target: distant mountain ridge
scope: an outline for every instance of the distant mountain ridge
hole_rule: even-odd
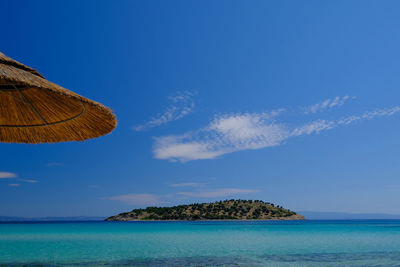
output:
[[[398,214],[371,213],[357,213],[335,212],[327,212],[305,211],[300,211],[300,213],[304,215],[307,219],[314,220],[398,220],[400,219],[400,215]]]
[[[0,222],[32,222],[61,221],[103,221],[105,217],[85,216],[81,216],[61,217],[35,217],[31,218],[27,217],[7,216],[0,216]]]
[[[210,203],[198,203],[187,205],[182,205],[170,207],[149,207],[145,209],[135,209],[129,212],[121,213],[117,215],[107,218],[106,221],[127,221],[150,220],[304,220],[305,217],[283,207],[275,205],[271,203],[267,203],[260,200],[236,200],[232,199],[230,200],[221,201]]]
[[[305,211],[301,211],[297,213],[299,213],[305,217],[310,220],[400,220],[400,215],[398,214],[370,213],[356,213],[334,212],[327,212]],[[105,217],[87,216],[81,216],[59,217],[29,217],[7,216],[0,216],[0,222],[51,222],[74,221],[104,221]]]

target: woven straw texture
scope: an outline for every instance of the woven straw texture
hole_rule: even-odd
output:
[[[116,118],[110,109],[101,104],[83,97],[75,93],[53,83],[47,80],[39,73],[35,70],[20,63],[6,56],[0,52],[0,142],[13,143],[50,143],[70,141],[80,141],[105,135],[109,133],[115,128],[117,123]]]

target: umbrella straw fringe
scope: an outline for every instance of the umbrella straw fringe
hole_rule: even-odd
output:
[[[50,143],[72,141],[84,141],[84,140],[104,135],[113,130],[116,124],[110,122],[108,117],[101,113],[92,112],[93,107],[86,104],[86,110],[85,115],[70,121],[55,125],[47,125],[31,127],[0,127],[0,141],[8,143]]]

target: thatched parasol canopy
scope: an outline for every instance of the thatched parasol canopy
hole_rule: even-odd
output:
[[[109,133],[117,126],[116,118],[110,109],[101,104],[85,98],[53,83],[47,80],[39,73],[35,70],[20,63],[6,56],[0,52],[0,142],[15,143],[49,143],[69,141],[80,141],[101,136]]]

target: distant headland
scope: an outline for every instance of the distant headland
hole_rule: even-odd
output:
[[[105,219],[107,221],[132,221],[155,220],[186,220],[190,221],[199,220],[305,220],[305,217],[295,212],[280,206],[258,200],[232,200],[227,200],[210,203],[199,203],[187,205],[182,205],[170,207],[148,207],[144,209],[135,209],[129,212],[122,213]]]

